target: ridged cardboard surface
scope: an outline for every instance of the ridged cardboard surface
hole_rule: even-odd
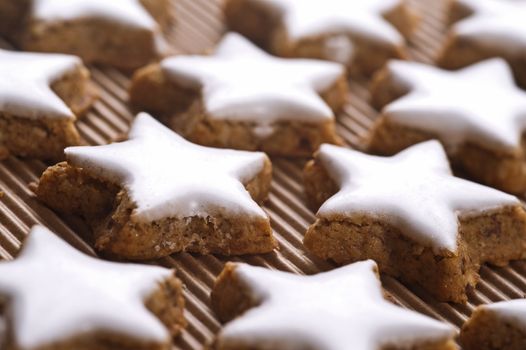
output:
[[[254,264],[301,274],[311,274],[334,267],[331,263],[321,261],[306,253],[302,245],[303,234],[314,219],[314,213],[306,207],[303,194],[302,169],[305,160],[273,159],[274,173],[270,198],[265,207],[272,219],[272,225],[280,245],[279,250],[270,254],[233,259]],[[86,228],[74,218],[61,218],[38,202],[28,187],[29,183],[36,181],[46,166],[43,162],[21,160],[12,157],[0,163],[0,189],[6,193],[0,200],[0,259],[11,259],[16,255],[22,242],[33,224],[39,223],[47,226],[73,245],[93,255],[91,248],[80,238],[86,234]],[[460,327],[476,305],[497,301],[524,297],[526,290],[526,263],[516,262],[505,268],[483,267],[481,272],[482,278],[477,290],[470,292],[469,302],[465,305],[438,303],[420,289],[402,284],[390,277],[383,277],[384,286],[399,304]],[[220,329],[220,324],[209,307],[209,294],[215,278],[221,270],[226,259],[212,256],[199,256],[187,254],[176,254],[153,263],[175,268],[185,285],[186,315],[189,325],[182,335],[175,340],[174,346],[178,349],[200,349]],[[101,91],[101,98],[86,118],[79,122],[78,126],[84,138],[91,144],[102,144],[107,143],[126,132],[133,116],[126,103],[129,76],[114,69],[91,67],[93,79]],[[212,47],[224,31],[219,0],[178,0],[174,7],[178,24],[168,38],[179,53],[198,53]],[[411,41],[411,56],[414,60],[431,63],[444,37],[444,8],[442,0],[414,0],[410,2],[423,20],[420,28]],[[370,128],[377,113],[368,103],[367,83],[352,81],[349,102],[338,119],[338,131],[350,147],[360,147],[361,140]]]

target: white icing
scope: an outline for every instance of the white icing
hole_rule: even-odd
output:
[[[455,332],[451,326],[415,312],[393,305],[384,299],[380,281],[375,273],[376,265],[372,260],[356,263],[327,272],[311,276],[301,276],[243,264],[236,264],[235,275],[261,305],[250,309],[224,327],[220,334],[220,343],[241,341],[243,345],[256,347],[277,348],[286,350],[299,349],[342,350],[368,350],[379,349],[387,345],[396,345],[406,348],[424,342],[444,340],[453,337]]]
[[[143,6],[139,0],[41,0],[32,0],[34,17],[38,19],[51,21],[74,20],[82,18],[103,18],[130,26],[141,28],[153,31],[158,29],[155,21]]]
[[[212,118],[253,122],[267,130],[271,124],[281,121],[301,121],[318,123],[335,118],[332,111],[319,94],[335,83],[345,72],[344,67],[338,64],[316,60],[276,58],[262,51],[238,34],[229,33],[223,39],[212,56],[175,56],[164,60],[160,65],[170,78],[179,83],[194,88],[201,88],[206,111]]]
[[[514,322],[518,322],[522,327],[526,327],[526,299],[517,299],[515,300],[505,301],[482,306],[485,309],[492,313],[499,318],[503,320]]]
[[[506,62],[500,59],[491,59],[457,71],[447,71],[419,63],[396,61],[389,62],[388,69],[397,81],[409,86],[411,93],[386,106],[383,111],[386,118],[400,124],[437,134],[447,147],[452,149],[465,142],[470,142],[484,146],[491,145],[498,149],[511,150],[521,148],[521,136],[526,127],[526,93],[515,85],[512,73]]]
[[[341,190],[324,203],[316,216],[323,218],[330,218],[334,216],[349,216],[362,214],[384,220],[400,228],[405,235],[438,252],[445,249],[455,253],[457,246],[458,216],[475,214],[509,205],[520,205],[520,201],[515,197],[491,188],[458,178],[452,175],[444,150],[438,141],[428,141],[411,147],[392,157],[377,157],[340,147],[328,145],[322,145],[317,157]]]
[[[12,332],[19,348],[31,349],[57,342],[88,332],[110,331],[149,341],[170,342],[170,336],[163,324],[144,306],[144,302],[163,280],[172,275],[172,271],[164,268],[142,265],[122,264],[102,261],[83,254],[68,245],[42,226],[35,226],[31,231],[19,256],[13,261],[0,263],[0,293],[9,297],[8,315],[11,319]]]
[[[400,0],[278,0],[252,0],[253,2],[270,6],[281,14],[289,36],[296,40],[312,36],[331,34],[339,34],[360,35],[386,44],[399,46],[404,43],[402,35],[382,16],[400,4]]]
[[[248,152],[210,148],[192,144],[164,126],[145,113],[140,113],[133,123],[128,141],[101,146],[89,147],[70,147],[65,150],[68,161],[72,165],[88,169],[96,176],[114,182],[121,182],[137,206],[133,214],[136,219],[148,222],[168,217],[182,218],[196,216],[205,217],[224,212],[235,215],[267,217],[265,213],[251,197],[242,184],[251,180],[263,169],[266,158],[265,153]]]
[[[486,44],[496,49],[514,53],[525,52],[526,48],[526,0],[459,0],[460,3],[474,11],[473,15],[458,22],[453,28],[453,32],[460,36],[470,38],[482,44]]]
[[[55,54],[23,53],[4,50],[0,50],[0,111],[21,117],[30,118],[48,117],[61,118],[74,118],[74,114],[68,107],[51,89],[51,84],[75,69],[83,63],[75,56]]]

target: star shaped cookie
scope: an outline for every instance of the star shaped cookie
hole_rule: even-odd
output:
[[[14,261],[0,262],[0,294],[8,300],[7,316],[11,334],[8,349],[31,349],[51,347],[71,348],[102,348],[110,343],[119,348],[129,346],[135,349],[167,349],[171,344],[171,339],[184,325],[181,283],[174,275],[173,270],[150,266],[106,262],[84,255],[68,245],[44,227],[36,226],[31,230],[20,254]]]
[[[414,62],[391,61],[379,75],[372,90],[373,98],[378,106],[383,107],[381,117],[375,125],[369,142],[372,153],[393,154],[410,145],[426,139],[437,138],[444,144],[453,163],[460,166],[471,176],[480,181],[507,191],[519,193],[526,191],[526,172],[517,170],[524,166],[524,150],[522,144],[522,136],[526,128],[526,93],[515,85],[511,71],[506,62],[500,59],[491,59],[457,71],[448,71]],[[511,162],[517,164],[512,168],[505,165]]]
[[[313,205],[321,205],[317,215],[317,220],[307,231],[304,242],[307,248],[321,257],[344,263],[370,258],[378,262],[381,270],[412,283],[418,283],[441,300],[464,302],[466,285],[475,285],[480,264],[487,262],[503,264],[511,260],[521,258],[524,254],[526,231],[526,214],[517,198],[494,189],[452,176],[444,150],[437,141],[429,141],[411,147],[392,157],[378,157],[331,145],[323,145],[305,171],[307,193]],[[434,272],[433,277],[427,273],[431,268]]]
[[[352,73],[370,74],[382,66],[386,59],[405,56],[405,41],[403,35],[411,32],[414,25],[414,18],[402,0],[359,0],[350,2],[345,0],[308,0],[304,1],[288,0],[230,0],[226,2],[225,13],[230,28],[239,32],[281,56],[322,58],[342,63],[348,66]]]
[[[9,35],[26,50],[36,51],[69,53],[82,57],[85,62],[106,64],[125,69],[134,69],[144,65],[158,57],[165,48],[161,28],[168,24],[170,15],[170,5],[168,0],[152,1],[128,0],[71,0],[67,1],[55,0],[30,0],[27,5],[15,0],[3,0],[14,2],[0,13],[0,20],[12,21],[11,29],[3,35]]]
[[[452,327],[423,315],[396,306],[385,300],[375,263],[370,260],[357,263],[331,271],[311,276],[301,276],[238,263],[228,263],[217,281],[212,293],[212,305],[219,317],[228,322],[219,333],[214,345],[219,349],[225,350],[239,348],[323,349],[342,350],[351,348],[357,350],[375,350],[386,347],[394,349],[418,348],[426,344],[438,350],[456,350],[453,340],[455,332]]]
[[[0,50],[0,122],[1,144],[11,153],[16,155],[48,159],[58,159],[63,157],[63,149],[67,146],[79,144],[80,139],[74,124],[77,115],[80,115],[91,106],[96,97],[96,93],[90,82],[89,72],[83,65],[81,60],[74,56],[54,54],[23,53],[4,50]]]
[[[455,22],[450,31],[449,38],[445,45],[442,55],[439,61],[442,66],[449,68],[459,68],[489,57],[501,57],[506,59],[514,69],[516,77],[522,86],[526,86],[526,70],[524,70],[526,49],[526,25],[524,21],[526,14],[526,0],[456,0],[451,7],[450,12],[451,21]]]
[[[270,184],[271,166],[266,154],[209,148],[192,144],[165,127],[145,113],[136,116],[127,141],[94,147],[74,147],[66,149],[67,165],[63,163],[48,169],[42,176],[37,193],[42,200],[60,211],[72,210],[90,220],[97,231],[97,248],[127,258],[144,259],[184,250],[206,253],[243,254],[271,251],[275,246],[268,216],[256,202],[266,198]],[[78,194],[74,191],[63,194],[57,186],[57,181],[62,182],[60,187],[77,180],[79,171],[83,179],[77,191],[87,194],[97,192],[92,207],[69,201],[78,201]],[[115,201],[116,205],[109,205],[106,211],[94,213],[99,209],[96,202],[111,203]],[[71,178],[63,175],[64,171],[71,172]]]
[[[169,115],[168,124],[196,143],[212,146],[250,150],[262,150],[271,154],[308,156],[323,143],[340,143],[335,131],[335,119],[333,110],[339,110],[345,101],[347,90],[345,68],[338,64],[317,60],[276,58],[266,53],[238,34],[229,33],[222,39],[211,56],[179,55],[165,59],[158,65],[147,67],[136,74],[131,90],[131,101],[139,108],[157,111],[159,115]],[[182,104],[188,106],[183,116],[175,113]],[[188,90],[195,91],[195,95],[179,100]],[[164,101],[172,101],[165,111],[160,104]],[[152,88],[160,94],[144,93]]]

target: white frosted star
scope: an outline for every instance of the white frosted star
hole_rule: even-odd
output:
[[[402,45],[404,40],[401,34],[382,16],[401,3],[397,0],[300,0],[253,0],[260,3],[273,6],[281,10],[284,16],[284,22],[288,34],[294,39],[300,39],[305,37],[335,33],[342,34],[346,33],[369,37],[381,42],[393,45]]]
[[[74,114],[68,107],[51,89],[52,83],[58,80],[66,74],[76,69],[82,62],[75,56],[56,54],[23,53],[4,50],[0,50],[0,111],[19,117],[34,118],[43,117],[66,118],[75,118]]]
[[[35,18],[49,21],[62,20],[75,20],[85,18],[103,18],[119,22],[130,26],[153,30],[157,28],[156,22],[142,5],[139,0],[40,0],[32,0],[32,12]]]
[[[492,46],[501,48],[507,51],[516,52],[521,49],[523,53],[526,48],[526,1],[522,0],[459,0],[459,3],[473,10],[473,14],[454,25],[453,30],[456,34],[466,37],[469,37],[481,43],[491,44]]]
[[[207,112],[212,118],[250,121],[269,124],[281,120],[296,120],[316,122],[334,119],[334,113],[319,95],[333,85],[345,72],[344,67],[338,64],[322,61],[302,59],[286,59],[274,57],[262,51],[240,35],[230,32],[223,39],[212,56],[178,56],[166,59],[160,64],[166,73],[181,84],[202,89],[204,104]]]
[[[384,157],[372,156],[345,148],[328,145],[322,145],[317,157],[340,188],[339,192],[325,202],[316,216],[326,218],[357,215],[362,214],[389,222],[407,235],[438,252],[445,250],[455,252],[457,247],[458,225],[458,215],[469,215],[506,206],[520,205],[519,200],[515,197],[491,188],[452,176],[445,152],[438,141],[428,141],[411,147],[392,157]]]
[[[0,263],[0,294],[8,298],[10,325],[16,344],[22,349],[34,349],[90,332],[110,331],[148,341],[169,342],[171,336],[165,327],[144,305],[147,298],[158,288],[158,284],[174,274],[171,270],[151,266],[111,263],[92,258],[79,252],[61,240],[44,227],[35,226],[30,233],[19,256],[13,261]]]
[[[446,340],[455,336],[452,327],[423,315],[399,307],[387,302],[384,298],[375,263],[371,260],[356,263],[327,272],[311,276],[301,276],[237,263],[234,274],[248,290],[259,305],[250,309],[224,327],[219,336],[219,344],[242,344],[248,346],[267,344],[267,348],[276,348],[275,344],[288,344],[287,349],[366,350],[375,350],[390,345],[399,345],[409,348],[414,345],[432,341]]]
[[[254,178],[263,168],[268,160],[264,153],[248,152],[210,148],[192,144],[164,126],[145,113],[140,113],[132,125],[128,141],[101,146],[89,147],[69,147],[65,151],[69,164],[86,169],[94,176],[122,184],[136,205],[133,215],[137,220],[152,221],[168,217],[182,218],[195,216],[206,217],[225,212],[231,215],[267,217],[265,213],[251,197],[243,184]]]
[[[409,87],[410,93],[386,106],[383,111],[386,118],[400,124],[437,134],[446,145],[453,147],[465,142],[471,142],[484,145],[491,144],[498,148],[511,150],[521,147],[522,134],[526,127],[526,93],[515,85],[512,73],[505,61],[498,59],[491,59],[454,72],[412,62],[392,61],[386,66],[396,81],[400,81]]]

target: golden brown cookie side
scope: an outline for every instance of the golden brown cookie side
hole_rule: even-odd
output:
[[[0,0],[0,35],[8,38],[12,38],[17,32],[20,28],[21,24],[24,22],[26,13],[27,13],[30,5],[30,0],[20,0],[16,1],[10,0]]]
[[[371,98],[371,103],[377,110],[381,111],[386,105],[407,94],[410,92],[410,86],[396,79],[387,65],[386,65],[375,74],[369,87]]]
[[[199,96],[199,91],[195,89],[190,89],[177,84],[167,76],[158,63],[154,63],[140,69],[133,76],[129,91],[129,100],[132,106],[138,110],[151,112],[154,115],[159,118],[170,116],[188,109],[191,105]]]
[[[271,50],[274,33],[279,25],[282,16],[278,11],[274,11],[269,7],[259,2],[247,0],[225,0],[223,11],[228,28],[232,31],[237,32],[248,38],[259,46],[267,50]]]
[[[145,302],[146,307],[162,322],[169,331],[172,337],[176,337],[187,326],[187,322],[184,317],[184,313],[185,301],[183,295],[183,286],[181,281],[176,277],[175,270],[173,275],[161,282],[156,290],[152,292]]]
[[[149,13],[155,20],[159,25],[162,30],[167,29],[171,25],[173,25],[174,21],[175,15],[172,9],[172,4],[171,0],[140,0],[142,5]]]
[[[333,111],[336,114],[343,110],[344,107],[347,102],[347,97],[349,93],[349,86],[347,78],[345,74],[342,74],[333,84],[324,91],[319,94],[322,98]]]
[[[390,121],[386,114],[381,114],[380,116],[375,122],[366,142],[366,147],[367,151],[373,154],[388,156],[391,156],[413,145],[429,140],[435,139],[438,137],[431,133],[406,127],[397,123]]]
[[[0,145],[11,154],[16,156],[53,161],[64,159],[64,148],[74,145],[78,145],[82,142],[74,123],[74,119],[52,118],[45,118],[35,119],[15,116],[5,113],[0,112]]]
[[[451,25],[474,14],[474,9],[469,6],[468,5],[456,0],[446,0],[447,21],[449,25]]]
[[[35,190],[38,199],[54,210],[62,214],[69,215],[77,215],[89,222],[98,221],[107,216],[114,206],[116,196],[120,189],[115,185],[95,178],[87,175],[81,168],[72,167],[66,162],[62,162],[52,166],[48,167],[41,176],[38,185]]]
[[[255,298],[247,286],[241,281],[239,279],[236,273],[237,264],[228,261],[225,265],[222,271],[215,281],[211,294],[211,305],[213,310],[222,322],[229,322],[249,309],[258,305],[261,301]]]
[[[334,120],[329,120],[318,123],[310,123],[291,121],[276,122],[267,127],[263,127],[265,134],[261,135],[258,133],[261,126],[253,122],[237,121],[213,118],[205,113],[202,101],[198,100],[184,113],[166,119],[165,121],[169,127],[184,136],[191,141],[198,144],[212,147],[227,148],[251,151],[261,151],[273,156],[298,157],[309,157],[322,143],[343,144],[336,132]]]
[[[87,63],[96,63],[108,65],[127,70],[134,69],[146,65],[158,57],[157,45],[154,33],[144,29],[131,27],[108,21],[96,19],[82,19],[71,21],[60,21],[52,22],[30,19],[20,38],[20,44],[23,50],[41,52],[59,52],[79,56]]]
[[[423,286],[429,292],[438,299],[459,302],[466,302],[465,289],[466,283],[460,270],[461,259],[453,254],[440,256],[435,255],[431,249],[422,246],[409,239],[398,229],[382,221],[362,215],[354,215],[356,216],[325,219],[318,219],[307,231],[304,241],[306,248],[320,258],[333,261],[341,265],[367,259],[374,259],[379,266],[381,272],[401,279],[406,282]],[[430,269],[434,270],[434,274],[429,274]]]
[[[58,95],[71,110],[76,117],[78,118],[84,115],[98,98],[99,94],[97,89],[90,79],[90,71],[82,65],[79,65],[73,70],[67,73],[59,79],[53,82],[51,85],[52,90]]]
[[[484,307],[477,307],[472,314],[470,318],[463,326],[460,335],[459,341],[465,350],[492,350],[496,349],[517,350],[521,350],[525,348],[526,344],[526,332],[517,325],[497,318],[492,312]]]
[[[96,248],[111,257],[138,260],[150,259],[165,256],[175,252],[185,251],[206,254],[212,253],[227,255],[266,253],[276,248],[277,244],[273,236],[268,217],[251,217],[240,215],[235,216],[225,213],[219,213],[206,217],[166,218],[151,222],[138,221],[134,215],[135,205],[126,192],[119,186],[97,178],[84,169],[73,167],[64,162],[46,169],[35,191],[39,199],[53,209],[64,214],[81,216],[89,223],[93,231],[93,238]],[[264,201],[268,195],[272,173],[271,162],[267,159],[263,168],[256,177],[245,184],[246,188],[256,201]]]
[[[420,16],[412,9],[406,0],[401,0],[399,4],[384,14],[384,18],[400,32],[406,39],[410,38],[417,28],[421,20]]]
[[[304,187],[307,200],[309,207],[315,211],[319,209],[324,202],[337,193],[338,187],[321,164],[316,159],[308,162],[305,166],[303,173]]]
[[[277,248],[277,243],[274,238],[268,217],[251,217],[217,212],[212,216],[202,217],[196,216],[181,218],[175,218],[169,217],[151,222],[143,222],[136,219],[133,214],[135,204],[131,202],[126,192],[122,191],[117,196],[116,207],[105,219],[95,224],[94,231],[96,248],[112,257],[136,260],[146,260],[165,256],[175,252],[183,251],[204,254],[237,255],[267,253]]]
[[[496,151],[484,148],[478,145],[470,144],[465,144],[461,146],[455,154],[451,156],[453,166],[466,173],[470,177],[477,181],[502,190],[506,192],[522,195],[526,192],[526,162],[525,158],[526,142],[526,135],[523,134],[521,141],[522,146],[513,153]]]

